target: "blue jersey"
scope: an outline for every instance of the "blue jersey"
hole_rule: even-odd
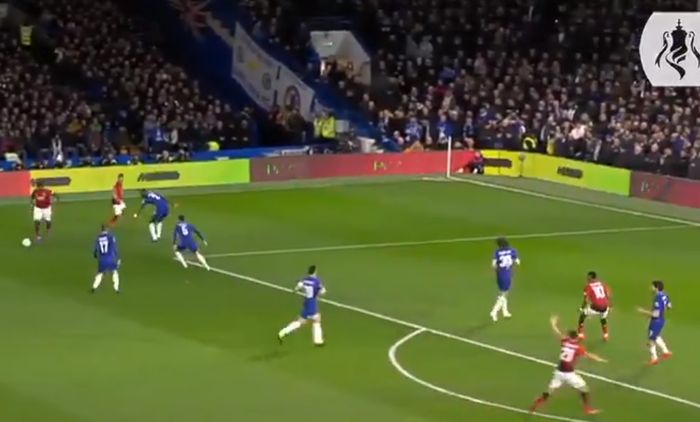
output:
[[[203,235],[199,232],[195,226],[189,223],[180,221],[176,224],[173,236],[173,243],[179,251],[185,250],[189,250],[192,252],[198,252],[198,244],[195,235],[204,241]]]
[[[107,232],[103,232],[96,238],[94,249],[94,256],[98,261],[98,272],[114,271],[117,269],[119,261],[119,255],[116,240],[113,234]]]
[[[307,319],[313,317],[319,313],[318,306],[318,299],[320,294],[324,291],[324,287],[320,279],[316,276],[310,275],[301,280],[297,285],[297,291],[301,292],[304,298],[301,314],[301,317]]]
[[[155,209],[153,218],[154,222],[160,222],[168,216],[169,212],[169,203],[166,198],[159,194],[154,192],[147,192],[146,196],[143,198],[142,205],[152,205]]]
[[[498,285],[500,290],[505,291],[509,290],[511,286],[514,265],[519,264],[520,262],[517,252],[514,248],[507,247],[509,248],[500,248],[495,251],[493,261],[493,266],[496,272]]]
[[[649,340],[655,340],[660,336],[665,324],[665,315],[667,310],[671,308],[671,300],[665,292],[659,292],[655,295],[652,307],[652,314],[649,326]]]

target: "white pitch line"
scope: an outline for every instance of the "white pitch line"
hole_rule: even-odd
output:
[[[312,247],[249,251],[211,254],[207,254],[207,258],[257,256],[298,253],[351,250],[372,249],[428,245],[475,242],[493,240],[499,236],[488,236],[468,237],[412,241],[389,242]],[[527,239],[593,235],[668,230],[688,228],[688,225],[669,225],[667,226],[653,226],[586,230],[540,233],[504,235],[508,239]]]
[[[506,186],[488,182],[481,180],[476,180],[469,178],[464,178],[450,177],[447,180],[471,184],[473,185],[511,192],[517,193],[534,197],[598,209],[624,214],[680,224],[690,225],[691,226],[700,227],[700,222],[699,222],[661,215],[622,208],[594,203],[553,195],[546,194],[530,190]]]
[[[468,338],[459,336],[376,312],[328,299],[321,299],[322,302],[335,307],[355,312],[416,330],[421,329],[432,334],[507,355],[550,367],[556,367],[553,363],[534,357]],[[658,397],[681,404],[700,409],[700,403],[695,402],[653,390],[582,371],[578,372],[590,378],[649,395]],[[211,271],[234,278],[288,293],[294,293],[293,289],[249,276],[218,268],[211,267]],[[199,263],[189,261],[191,265],[202,267]]]
[[[537,416],[547,419],[568,422],[590,422],[584,420],[536,412],[532,413],[527,410],[484,400],[449,390],[419,378],[407,370],[401,365],[396,356],[397,350],[406,343],[416,337],[429,331],[421,328],[414,331],[402,338],[392,345],[388,351],[388,358],[390,362],[398,372],[406,378],[427,388],[440,393],[477,404],[517,413]]]

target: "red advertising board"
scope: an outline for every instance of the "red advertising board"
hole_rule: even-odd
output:
[[[447,159],[445,152],[418,152],[410,153],[364,154],[330,155],[293,156],[260,158],[251,160],[251,182],[342,177],[374,176],[387,175],[415,175],[441,173],[445,172]],[[465,162],[464,151],[459,151],[454,154],[452,162],[457,169],[465,164],[458,165]]]
[[[633,171],[630,196],[654,200],[689,207],[700,208],[700,182],[688,179],[683,179],[638,172]]]
[[[31,177],[29,171],[14,171],[10,172],[0,172],[0,197],[8,197],[29,196],[31,192]]]

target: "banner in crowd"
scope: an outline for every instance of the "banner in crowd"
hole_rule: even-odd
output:
[[[630,196],[664,202],[687,207],[700,208],[700,181],[691,180],[638,172],[632,172],[631,183],[629,194]]]
[[[12,171],[8,172],[0,172],[0,197],[16,197],[29,196],[31,192],[31,176],[29,171]]]
[[[447,157],[445,152],[419,152],[415,153],[391,154],[363,154],[292,156],[282,157],[256,158],[251,160],[251,181],[255,182],[344,177],[397,175],[444,174]],[[456,152],[453,156],[453,163],[463,162],[463,152]]]
[[[268,111],[274,106],[291,106],[298,108],[303,117],[307,120],[313,120],[315,109],[315,95],[313,90],[284,65],[265,52],[246,31],[242,25],[236,23],[233,45],[233,53],[232,76],[256,104]]]
[[[249,159],[219,161],[144,165],[134,166],[120,166],[43,170],[33,170],[25,182],[28,190],[30,185],[34,185],[40,181],[57,193],[75,193],[105,191],[111,190],[119,173],[124,175],[124,185],[127,190],[203,186],[249,183],[250,179]]]
[[[630,171],[625,169],[611,167],[539,154],[525,153],[524,159],[522,163],[522,176],[558,183],[627,196],[630,189]]]

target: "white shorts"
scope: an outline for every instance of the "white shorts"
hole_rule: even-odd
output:
[[[587,305],[584,309],[583,311],[585,316],[599,316],[602,318],[607,318],[608,315],[610,310],[610,307],[606,308],[605,312],[601,312],[592,308],[591,305]]]
[[[562,372],[557,369],[554,373],[548,388],[550,392],[559,389],[563,385],[567,385],[577,390],[582,391],[586,389],[587,385],[585,381],[578,373],[574,372]]]
[[[121,203],[113,205],[113,211],[115,216],[121,216],[124,210],[127,208],[125,203],[123,202],[121,202]]]
[[[42,208],[34,207],[33,212],[33,220],[36,222],[40,222],[42,221],[49,222],[51,221],[52,213],[52,208],[50,207],[46,208]]]

